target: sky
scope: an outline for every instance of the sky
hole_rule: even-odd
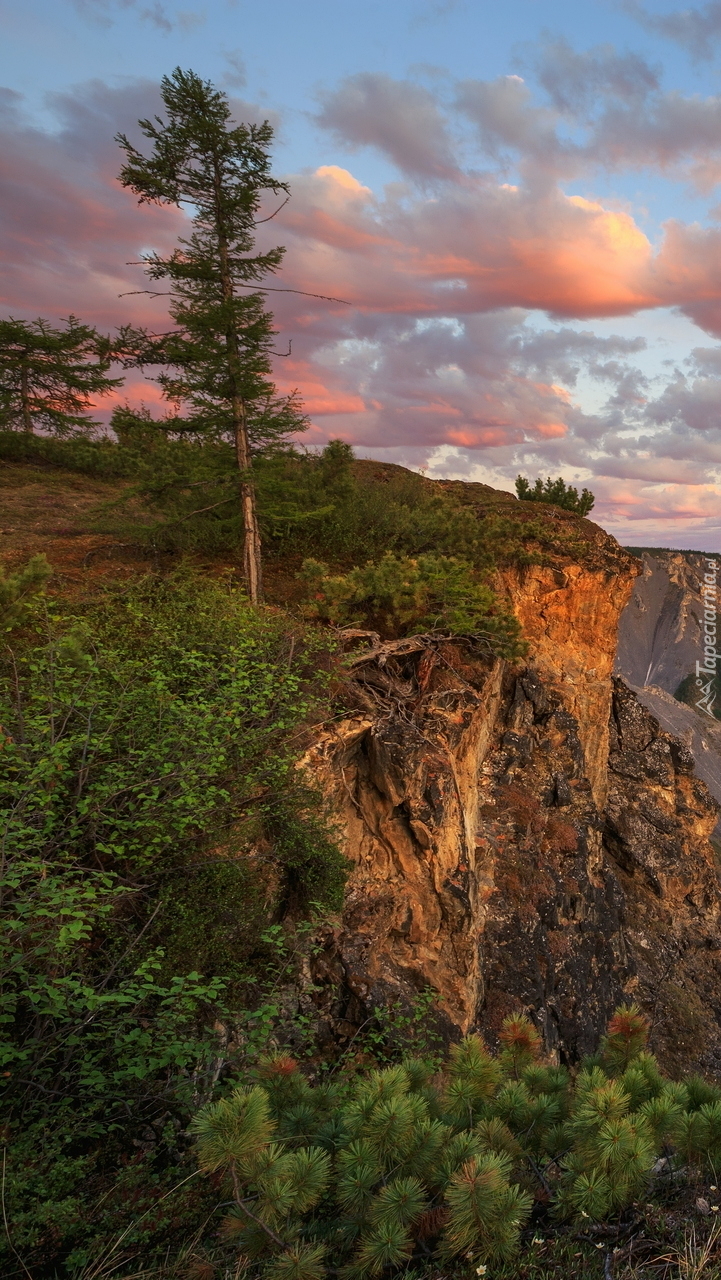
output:
[[[161,326],[165,302],[147,296],[139,254],[172,248],[186,221],[175,207],[141,206],[116,180],[122,158],[113,136],[121,129],[138,142],[137,118],[162,111],[158,83],[177,66],[190,68],[228,93],[237,120],[272,122],[274,173],[291,185],[291,199],[262,230],[263,243],[287,247],[277,287],[326,295],[330,302],[289,292],[271,295],[278,333],[277,382],[284,391],[299,388],[312,424],[303,440],[311,449],[340,436],[361,455],[512,490],[516,476],[559,475],[597,495],[593,517],[625,544],[721,550],[721,0],[686,8],[660,0],[399,0],[254,0],[0,0],[0,313],[56,321],[73,313],[107,331],[125,322]],[[164,412],[157,386],[133,374],[119,397]]]

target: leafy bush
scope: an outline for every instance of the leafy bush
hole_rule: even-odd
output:
[[[88,1037],[102,1047],[106,1019],[119,1009],[172,999],[148,974],[129,970],[130,996],[122,995],[113,954],[172,888],[168,942],[173,943],[172,915],[193,903],[186,886],[225,870],[226,886],[248,841],[267,841],[266,862],[288,863],[295,898],[339,905],[344,862],[313,812],[317,805],[295,774],[292,735],[310,715],[324,682],[315,670],[319,641],[307,635],[290,662],[282,624],[246,609],[242,596],[218,583],[202,586],[178,577],[162,584],[151,579],[73,619],[37,609],[34,623],[4,658],[10,675],[0,712],[3,729],[0,789],[8,930],[2,936],[9,976],[4,1016],[17,1028],[4,1062],[44,1063],[35,1083],[57,1084],[55,1054],[47,1051],[49,1030],[89,1018],[90,1031],[74,1046],[73,1066],[84,1073],[95,1058]],[[114,981],[83,983],[90,940],[97,972],[103,955]],[[205,861],[211,848],[216,862]]]
[[[429,553],[413,558],[387,552],[378,564],[369,563],[344,575],[332,575],[325,564],[311,559],[304,561],[302,575],[310,598],[305,608],[306,615],[341,624],[361,624],[373,626],[383,635],[395,637],[419,632],[438,631],[442,633],[472,635],[484,640],[494,652],[511,657],[521,653],[520,627],[516,619],[499,608],[493,591],[478,578],[471,565],[455,558]]]
[[[157,1150],[169,1150],[155,1131],[179,1122],[210,1092],[227,1056],[222,1025],[231,995],[235,1022],[241,1025],[243,1005],[261,999],[267,924],[289,899],[299,914],[315,903],[336,907],[341,898],[346,865],[328,829],[319,798],[304,785],[295,768],[307,721],[324,706],[328,643],[279,616],[249,609],[242,594],[223,581],[198,582],[182,572],[167,580],[148,578],[67,611],[45,597],[19,597],[47,575],[33,566],[6,580],[7,607],[17,611],[2,657],[0,704],[0,1073],[8,1149],[6,1200],[24,1231],[13,1241],[49,1258],[94,1230],[85,1197],[89,1172],[122,1161],[150,1128]],[[32,1203],[34,1178],[44,1178],[49,1151],[63,1170],[55,1213],[43,1225]]]
[[[575,1080],[566,1069],[543,1063],[539,1033],[524,1016],[508,1017],[500,1034],[500,1055],[494,1057],[477,1035],[454,1046],[440,1074],[430,1063],[415,1059],[360,1077],[349,1073],[311,1082],[286,1053],[268,1057],[226,1097],[203,1108],[193,1121],[200,1167],[215,1176],[224,1175],[233,1205],[220,1233],[228,1243],[213,1254],[232,1268],[228,1250],[244,1255],[264,1277],[318,1280],[331,1273],[361,1280],[427,1261],[483,1265],[513,1256],[534,1196],[548,1217],[581,1223],[615,1216],[649,1193],[655,1163],[662,1150],[671,1163],[714,1164],[721,1158],[721,1090],[702,1081],[672,1082],[664,1078],[646,1047],[648,1024],[635,1006],[617,1009],[596,1057],[585,1062]]]
[[[548,477],[544,483],[539,476],[532,488],[528,480],[519,475],[516,480],[515,485],[518,498],[523,501],[536,502],[555,505],[563,509],[585,516],[589,514],[595,503],[595,495],[584,487],[580,496],[576,488],[566,484],[560,476],[555,481]]]

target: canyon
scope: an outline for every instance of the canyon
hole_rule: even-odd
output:
[[[561,534],[557,546],[534,563],[500,570],[496,585],[523,625],[529,652],[514,664],[493,658],[478,644],[427,636],[383,645],[373,637],[350,637],[344,714],[316,739],[303,763],[334,805],[344,851],[352,866],[342,919],[322,929],[311,967],[319,1035],[349,1040],[379,1006],[406,1012],[432,992],[434,1026],[446,1040],[476,1029],[494,1043],[504,1017],[518,1010],[531,1014],[555,1060],[572,1063],[593,1050],[615,1006],[637,1002],[651,1020],[651,1044],[666,1069],[721,1075],[721,891],[713,835],[719,807],[698,772],[688,742],[670,732],[615,667],[619,623],[645,566],[590,521],[547,508]]]

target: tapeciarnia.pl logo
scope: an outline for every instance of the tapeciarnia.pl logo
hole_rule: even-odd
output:
[[[694,704],[701,710],[715,718],[713,708],[716,698],[714,684],[719,656],[716,647],[717,625],[717,560],[709,558],[706,562],[707,570],[704,575],[704,580],[701,593],[704,609],[703,618],[703,631],[704,657],[703,662],[696,661],[696,685],[701,691],[701,698]]]

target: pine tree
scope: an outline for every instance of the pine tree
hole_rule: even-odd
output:
[[[122,383],[122,378],[107,377],[114,353],[110,341],[71,315],[63,328],[55,328],[42,318],[27,322],[10,318],[0,321],[0,428],[31,433],[38,427],[58,435],[67,435],[74,429],[96,425],[87,415],[95,397],[104,395]]]
[[[519,475],[515,481],[516,492],[519,500],[555,505],[586,517],[595,505],[595,495],[585,487],[579,497],[577,488],[566,484],[562,477],[552,480],[549,476],[544,483],[539,476],[532,488],[528,480]]]
[[[510,658],[520,656],[525,650],[517,620],[499,605],[493,591],[468,562],[432,552],[413,557],[397,555],[389,551],[377,562],[355,567],[346,574],[332,574],[323,562],[305,559],[300,577],[305,582],[309,599],[305,609],[306,615],[346,625],[370,625],[386,638],[422,632],[471,635],[494,653]]]
[[[473,1131],[456,1132],[456,1121],[442,1115],[443,1098],[432,1085],[432,1069],[416,1060],[375,1072],[344,1087],[330,1084],[311,1086],[288,1055],[279,1054],[260,1063],[255,1075],[259,1083],[203,1109],[193,1123],[201,1166],[209,1172],[224,1171],[230,1178],[235,1204],[224,1225],[225,1238],[239,1242],[245,1255],[269,1263],[264,1273],[278,1280],[321,1280],[328,1262],[351,1280],[370,1280],[391,1268],[401,1268],[419,1246],[426,1255],[433,1244],[441,1257],[507,1258],[515,1251],[521,1226],[530,1210],[530,1199],[520,1187],[510,1185],[511,1157],[489,1149]],[[500,1075],[480,1040],[474,1038],[457,1047],[450,1070],[456,1079],[466,1079],[475,1102],[489,1101]]]
[[[177,328],[144,347],[137,357],[138,363],[159,363],[167,368],[158,378],[169,401],[188,409],[187,418],[176,423],[208,441],[232,440],[239,476],[244,535],[244,570],[251,602],[262,598],[261,547],[252,474],[252,451],[305,428],[306,422],[294,397],[280,398],[270,377],[274,331],[272,314],[265,309],[261,280],[279,268],[285,251],[280,247],[254,254],[256,218],[263,194],[286,195],[288,186],[271,176],[269,154],[273,133],[270,124],[232,124],[227,96],[192,72],[178,68],[160,84],[168,121],[141,119],[140,127],[154,149],[147,158],[121,134],[116,138],[127,156],[119,180],[144,202],[185,206],[192,212],[192,231],[167,258],[151,252],[144,259],[150,279],[170,281],[170,312]]]

